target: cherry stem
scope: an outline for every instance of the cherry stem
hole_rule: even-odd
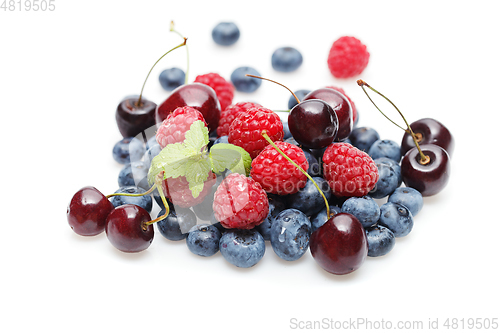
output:
[[[275,150],[276,150],[286,159],[302,172],[315,186],[323,198],[325,202],[327,213],[327,221],[330,217],[330,211],[328,202],[323,192],[311,176],[302,168],[286,155],[270,138],[267,134],[266,130],[263,130],[261,134]]]
[[[187,64],[185,76],[185,84],[189,83],[188,82],[188,80],[190,64],[189,58],[190,60],[189,54],[189,50],[187,44],[186,46]],[[174,29],[174,21],[171,21],[170,26],[170,31],[175,33],[178,35],[182,38],[184,38],[184,36]]]
[[[163,189],[164,171],[160,171],[157,175],[155,179],[155,184],[152,186],[157,188],[161,198],[163,204],[165,208],[165,212],[163,215],[159,216],[155,219],[144,223],[144,227],[146,227],[152,224],[162,220],[168,216],[170,212],[168,203],[166,199],[164,194]]]
[[[184,39],[183,43],[182,43],[168,51],[159,58],[154,64],[148,73],[146,78],[143,84],[136,106],[139,107],[142,105],[142,96],[145,85],[153,69],[160,60],[172,51],[176,49],[186,45],[187,38],[184,38]]]
[[[392,101],[384,95],[379,92],[364,81],[360,79],[356,83],[362,88],[364,92],[372,103],[377,109],[380,112],[389,120],[398,127],[402,129],[407,133],[410,134],[418,150],[420,155],[420,159],[419,163],[426,166],[430,161],[430,157],[424,154],[420,147],[418,143],[421,139],[419,140],[416,136],[411,127],[402,113]],[[404,121],[407,127],[407,130],[397,124],[384,114],[374,102],[370,97],[365,89],[365,86],[382,97],[392,105],[397,111]]]
[[[301,102],[294,92],[284,85],[280,83],[273,80],[258,76],[250,74],[246,74],[246,76],[260,79],[269,81],[279,85],[287,89],[294,97],[299,104],[301,103]]]
[[[107,195],[106,194],[106,198],[108,198],[116,196],[125,196],[134,197],[138,197],[150,194],[153,192],[156,187],[156,185],[155,183],[152,187],[145,192],[139,193],[115,193]]]

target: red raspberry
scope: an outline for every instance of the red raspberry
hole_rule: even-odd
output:
[[[234,87],[232,83],[224,79],[223,77],[216,73],[207,73],[209,74],[200,75],[196,77],[194,82],[202,83],[207,85],[211,87],[215,92],[220,103],[221,111],[224,111],[232,102],[234,95]]]
[[[358,117],[356,108],[354,102],[347,96],[345,92],[342,88],[331,86],[327,86],[326,88],[334,89],[335,90],[343,94],[347,99],[351,105],[351,106],[353,113],[353,124],[356,122],[357,118]]]
[[[267,216],[269,211],[269,204],[266,192],[262,188],[259,184],[252,179],[240,174],[232,173],[227,176],[218,187],[214,195],[213,209],[215,217],[221,224],[224,228],[251,229],[262,223]]]
[[[256,157],[268,144],[266,140],[261,134],[263,130],[266,130],[267,134],[273,142],[282,140],[284,135],[283,125],[279,116],[273,111],[263,107],[255,107],[257,108],[252,108],[243,113],[241,113],[234,119],[229,128],[228,142],[243,148],[249,153],[252,159]]]
[[[252,162],[250,174],[252,178],[260,184],[266,192],[281,195],[292,194],[297,192],[306,185],[307,177],[295,166],[286,159],[272,146],[268,145]],[[275,142],[275,144],[292,160],[304,170],[309,169],[309,164],[302,149],[295,145],[285,142]]]
[[[167,117],[162,123],[158,129],[156,135],[156,139],[161,148],[163,148],[168,144],[182,142],[185,140],[185,133],[189,130],[192,123],[198,120],[202,120],[208,128],[202,113],[192,107],[186,106],[184,107],[178,107],[171,113]]]
[[[334,42],[330,50],[328,57],[328,67],[333,76],[337,78],[348,78],[360,74],[366,67],[368,63],[370,54],[367,50],[365,45],[361,43],[361,41],[354,37],[344,36]]]
[[[189,188],[189,184],[185,177],[181,176],[176,178],[168,178],[163,181],[163,189],[166,197],[169,198],[172,203],[173,204],[183,208],[188,208],[196,205],[202,202],[210,191],[212,187],[216,182],[216,178],[214,174],[210,171],[208,178],[204,183],[203,190],[199,194],[197,198],[194,198],[190,189]]]
[[[355,196],[360,197],[368,194],[375,186],[379,178],[378,170],[372,158],[366,153],[358,149],[347,143],[332,143],[325,151],[323,157],[323,163],[324,177],[328,182],[334,194],[340,197],[348,197]]]
[[[241,102],[228,106],[225,110],[221,112],[220,116],[219,125],[217,129],[217,134],[219,137],[223,136],[228,135],[230,126],[233,120],[237,117],[240,112],[245,112],[251,108],[256,107],[262,107],[261,105],[256,103],[250,102]]]

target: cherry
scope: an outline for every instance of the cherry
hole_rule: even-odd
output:
[[[309,246],[311,253],[316,262],[324,269],[332,274],[341,275],[350,273],[356,270],[363,264],[368,252],[368,245],[366,235],[362,225],[357,218],[348,213],[339,213],[330,218],[328,221],[311,234]]]
[[[199,83],[192,83],[183,85],[175,89],[163,103],[156,109],[156,122],[159,124],[172,112],[178,107],[190,106],[201,112],[205,119],[209,127],[209,131],[211,132],[217,128],[219,121],[221,109],[219,101],[214,90],[207,85]]]
[[[154,235],[154,231],[153,226],[145,223],[151,220],[149,213],[144,208],[130,204],[125,204],[114,209],[108,216],[106,220],[105,230],[109,241],[118,249],[121,251],[131,253],[143,251],[149,247],[152,242]]]
[[[111,202],[99,191],[94,187],[87,186],[80,189],[72,198],[67,209],[67,216],[68,222],[72,229],[78,234],[84,236],[94,236],[104,231],[106,218],[114,208]]]
[[[155,116],[157,105],[152,102],[142,98],[143,90],[148,78],[156,64],[165,56],[172,51],[182,46],[186,45],[186,38],[184,38],[184,42],[173,48],[161,56],[155,63],[150,70],[143,84],[140,95],[137,97],[132,97],[124,99],[118,106],[115,115],[116,120],[120,133],[125,137],[134,137],[140,133],[155,125]]]
[[[284,85],[278,82],[252,74],[245,74],[247,76],[269,81],[277,84],[287,89],[293,96],[298,103],[291,110],[288,117],[288,126],[293,138],[301,145],[306,148],[313,149],[318,149],[325,148],[335,140],[339,129],[339,122],[336,114],[328,102],[320,99],[311,99],[301,102],[294,92]]]
[[[365,90],[365,86],[381,96],[385,99],[396,109],[403,119],[408,129],[401,127],[395,123],[386,116],[389,120],[409,134],[414,142],[415,147],[406,153],[401,163],[401,169],[403,181],[405,182],[406,186],[414,188],[420,192],[424,196],[430,196],[436,194],[442,190],[448,182],[450,171],[450,159],[447,151],[438,145],[432,144],[420,145],[417,136],[399,109],[389,99],[362,80],[358,80],[357,83],[363,90],[375,107],[385,116],[385,115],[377,106],[369,96]]]
[[[409,150],[404,157],[401,163],[401,169],[403,180],[407,187],[411,187],[417,190],[424,196],[430,196],[438,193],[447,185],[450,174],[450,157],[446,150],[441,147],[434,144],[428,144],[424,145],[420,145],[421,151],[430,158],[428,163],[422,163],[420,156],[419,151],[416,147]]]
[[[123,137],[136,137],[138,134],[155,125],[155,114],[157,105],[153,102],[142,98],[141,105],[138,102],[138,97],[134,98],[128,98],[119,103],[115,115],[116,121],[120,132]]]
[[[329,104],[336,115],[338,120],[338,131],[336,141],[342,141],[347,139],[353,128],[353,113],[352,108],[347,98],[340,92],[330,88],[321,88],[312,91],[304,97],[303,101],[314,99],[318,99],[324,101]]]
[[[336,115],[329,104],[321,100],[312,99],[301,102],[292,108],[288,117],[288,124],[290,132],[295,140],[305,148],[318,149],[326,147],[334,141],[337,135],[338,129],[338,120]]]
[[[420,145],[427,144],[434,144],[439,146],[446,150],[450,157],[451,157],[455,146],[454,139],[450,132],[443,124],[436,120],[431,118],[424,118],[411,123],[410,126],[415,134]],[[410,133],[406,132],[403,137],[401,145],[401,155],[403,156],[412,148],[416,146]]]

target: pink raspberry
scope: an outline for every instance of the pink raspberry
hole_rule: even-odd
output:
[[[295,166],[286,159],[272,146],[268,145],[252,162],[251,175],[252,179],[258,182],[266,192],[281,195],[292,194],[297,192],[306,185],[307,177]],[[274,142],[279,149],[306,172],[309,167],[309,164],[302,149],[295,145],[285,142]]]
[[[324,177],[328,182],[334,194],[339,197],[350,197],[354,196],[359,197],[366,195],[375,187],[379,177],[378,170],[372,158],[366,153],[358,149],[347,143],[332,143],[325,151],[323,157],[323,170]]]
[[[330,50],[327,61],[329,69],[333,76],[337,78],[349,78],[362,73],[368,64],[370,54],[369,53],[365,45],[361,43],[361,41],[354,37],[344,36],[334,42]]]
[[[194,82],[202,83],[207,85],[211,87],[215,92],[220,103],[221,111],[224,111],[232,102],[234,95],[234,87],[232,83],[224,79],[223,77],[216,73],[207,73],[209,74],[199,75],[196,77]]]
[[[161,148],[163,148],[168,144],[183,142],[185,139],[185,133],[189,130],[191,125],[197,120],[201,120],[207,125],[203,116],[200,112],[192,107],[187,106],[183,107],[178,107],[171,113],[167,117],[162,123],[158,129],[156,135],[156,139]]]
[[[250,154],[251,158],[255,158],[268,144],[266,140],[262,135],[262,131],[265,130],[272,141],[282,141],[284,134],[283,125],[279,116],[273,111],[263,107],[256,107],[250,109],[243,113],[241,113],[234,119],[229,128],[229,132],[228,139],[229,143],[236,145],[243,148]]]
[[[251,229],[262,223],[267,216],[269,211],[269,204],[266,192],[262,188],[259,184],[252,179],[240,174],[232,173],[227,176],[218,187],[214,195],[213,209],[215,217],[221,224],[224,228]]]
[[[224,136],[229,134],[229,128],[233,120],[237,117],[240,112],[245,112],[250,109],[256,107],[262,107],[260,104],[251,102],[238,102],[240,103],[233,104],[229,106],[223,111],[222,111],[220,116],[219,125],[217,129],[217,134],[219,137]]]
[[[190,189],[189,188],[189,184],[185,177],[181,176],[176,178],[168,178],[163,181],[163,188],[165,196],[170,199],[173,204],[183,208],[188,208],[196,205],[202,202],[210,191],[212,187],[216,181],[216,177],[211,171],[208,176],[208,179],[204,182],[204,186],[198,197],[194,198]]]
[[[334,89],[335,90],[343,94],[347,99],[351,105],[351,106],[353,113],[353,124],[356,123],[357,118],[358,116],[356,108],[354,103],[350,98],[350,97],[346,95],[345,91],[341,88],[332,86],[327,86],[326,88]]]

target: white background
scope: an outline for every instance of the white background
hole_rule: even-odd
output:
[[[56,9],[52,12],[0,11],[0,94],[3,192],[2,205],[0,328],[2,332],[172,332],[194,331],[285,332],[293,330],[290,321],[355,320],[360,317],[372,321],[422,321],[426,328],[429,320],[438,318],[440,326],[448,318],[499,318],[498,225],[498,123],[499,31],[497,2],[493,1],[417,1],[287,1],[280,4],[269,1],[55,1]],[[169,242],[158,233],[147,252],[126,255],[113,248],[104,234],[86,239],[71,232],[64,213],[71,196],[83,186],[93,185],[107,195],[117,190],[117,176],[121,166],[112,159],[111,148],[121,138],[113,118],[117,103],[126,95],[139,93],[146,74],[159,56],[180,42],[180,37],[168,31],[171,19],[188,40],[191,68],[188,78],[214,71],[227,78],[236,67],[248,65],[295,90],[335,85],[344,88],[360,110],[360,126],[368,125],[377,129],[383,138],[400,141],[403,133],[376,111],[353,79],[339,80],[330,75],[325,59],[334,40],[348,34],[365,42],[371,55],[369,65],[360,77],[393,100],[411,121],[430,116],[444,123],[457,139],[450,183],[444,191],[427,199],[410,235],[398,241],[393,251],[383,258],[368,258],[359,270],[347,276],[334,276],[322,270],[308,253],[296,262],[285,262],[276,256],[269,245],[263,259],[252,269],[239,269],[228,264],[220,254],[205,259],[190,253],[184,242]],[[234,102],[252,100],[274,110],[286,109],[289,94],[284,88],[265,81],[254,94],[236,93]],[[163,68],[186,66],[185,49],[179,49],[165,57],[154,70],[145,88],[145,97],[159,104],[169,95],[159,86],[158,75]],[[270,61],[272,52],[280,46],[296,46],[305,58],[299,71],[284,74],[273,71]],[[211,40],[211,30],[220,21],[235,21],[241,30],[240,40],[232,47],[219,47]],[[386,105],[380,105],[400,124],[397,114]]]

